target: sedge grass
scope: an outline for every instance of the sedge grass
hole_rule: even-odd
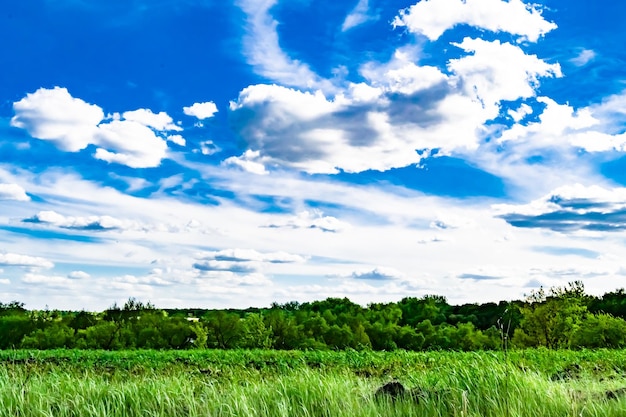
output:
[[[30,416],[79,417],[151,416],[156,417],[224,417],[228,416],[293,417],[395,416],[514,417],[538,416],[553,417],[626,417],[626,398],[608,399],[605,392],[626,387],[624,353],[620,351],[585,352],[563,352],[535,351],[511,352],[506,363],[498,353],[466,353],[444,352],[414,353],[331,352],[205,351],[182,353],[144,351],[126,352],[79,352],[75,351],[31,352],[0,352],[5,358],[0,368],[0,417]],[[376,389],[389,380],[398,380],[410,390],[420,393],[419,402],[410,396],[395,399],[374,396]],[[579,364],[580,373],[567,379],[554,379],[554,375],[573,363]]]

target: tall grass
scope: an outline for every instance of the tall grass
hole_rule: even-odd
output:
[[[157,416],[216,417],[229,416],[290,417],[399,416],[518,417],[525,416],[626,417],[626,397],[608,399],[605,392],[626,386],[626,353],[621,351],[570,352],[532,351],[510,352],[507,363],[500,354],[440,352],[423,353],[319,352],[222,351],[172,352],[139,351],[110,353],[69,351],[43,352],[0,352],[0,417],[31,416],[67,417],[71,416],[110,417]],[[413,394],[395,398],[375,395],[377,388],[392,380],[398,380]],[[561,375],[573,364],[577,364],[575,375]]]

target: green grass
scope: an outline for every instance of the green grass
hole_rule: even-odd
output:
[[[439,352],[420,353],[398,352],[317,352],[237,351],[135,351],[117,352],[61,350],[57,351],[0,351],[0,417],[31,416],[82,416],[99,417],[168,416],[205,417],[240,416],[294,417],[307,416],[453,416],[474,417],[569,416],[626,417],[626,396],[615,399],[607,398],[607,392],[626,387],[626,352],[604,350],[580,352],[536,350],[509,352],[507,363],[501,353],[488,352],[478,353]],[[408,389],[419,391],[419,402],[409,395],[393,401],[389,396],[377,397],[373,394],[382,384],[397,379]]]

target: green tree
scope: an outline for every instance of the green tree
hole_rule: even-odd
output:
[[[43,349],[68,348],[74,347],[74,330],[65,324],[59,322],[55,322],[42,329],[38,329],[23,338],[22,345],[23,348]]]
[[[302,329],[295,320],[294,317],[284,311],[277,309],[271,309],[265,317],[265,326],[271,330],[272,338],[272,349],[287,350],[302,348],[301,347],[306,344],[307,339]]]
[[[626,347],[626,320],[604,313],[587,315],[573,335],[572,346],[576,347],[597,348],[621,348]]]
[[[248,313],[243,320],[243,337],[241,343],[241,347],[252,349],[258,348],[261,349],[267,349],[271,348],[272,342],[272,334],[271,329],[267,328],[263,320],[263,316],[259,313]]]
[[[0,349],[16,348],[21,346],[23,338],[30,333],[36,328],[35,324],[28,315],[19,312],[15,314],[6,314],[0,316]]]
[[[583,282],[577,281],[570,283],[565,287],[552,287],[547,296],[543,288],[533,292],[527,297],[526,304],[521,307],[522,318],[519,328],[514,331],[513,343],[518,346],[527,347],[543,346],[551,349],[568,348],[574,334],[578,329],[587,311]]]
[[[239,347],[239,343],[243,340],[245,331],[243,323],[238,314],[225,312],[227,311],[218,310],[209,312],[203,316],[208,336],[208,344],[223,349],[229,349]]]
[[[121,338],[123,324],[120,322],[105,321],[101,319],[98,323],[83,330],[79,330],[77,334],[76,347],[84,349],[95,349],[114,350],[126,347]]]

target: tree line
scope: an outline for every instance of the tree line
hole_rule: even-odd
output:
[[[267,308],[213,310],[207,309],[158,309],[154,305],[131,298],[122,306],[114,305],[103,312],[44,310],[26,310],[21,302],[0,303],[0,349],[17,348],[49,349],[66,348],[115,350],[120,349],[180,349],[203,348],[232,349],[350,349],[391,350],[402,349],[414,351],[439,349],[468,351],[500,349],[504,347],[591,348],[626,348],[626,294],[622,288],[599,297],[586,294],[582,282],[576,281],[562,287],[534,290],[524,300],[495,303],[450,305],[443,296],[406,297],[398,302],[372,303],[364,307],[345,298],[331,298],[315,302],[274,304]]]

